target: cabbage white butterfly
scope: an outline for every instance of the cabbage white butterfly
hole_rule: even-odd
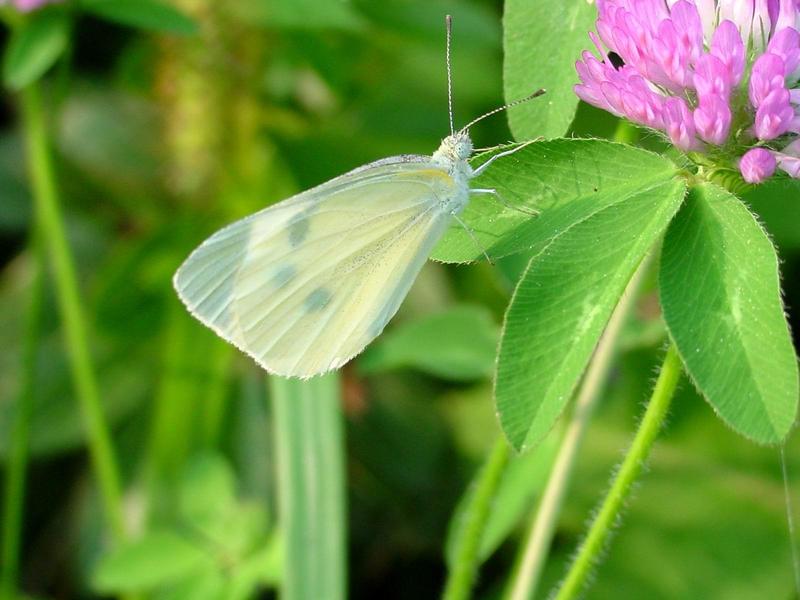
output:
[[[467,161],[474,149],[467,130],[480,119],[542,94],[544,90],[479,117],[457,132],[453,126],[450,56],[450,20],[447,16],[447,65],[450,132],[433,156],[401,155],[373,162],[292,197],[223,228],[202,243],[177,270],[173,282],[179,296],[196,318],[247,354],[269,372],[284,376],[306,378],[339,368],[361,352],[381,332],[397,310],[434,247],[453,219],[464,225],[459,216],[469,201],[470,194],[497,192],[485,189],[471,189],[468,183],[496,160],[519,150],[523,145],[497,154],[474,170]]]

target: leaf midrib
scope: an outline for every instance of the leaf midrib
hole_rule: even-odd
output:
[[[526,275],[531,265],[556,242],[575,227],[578,226],[610,209],[615,207],[629,200],[636,195],[647,193],[670,181],[670,179],[660,178],[659,182],[645,188],[637,188],[614,202],[606,205],[586,214],[582,218],[572,222],[566,227],[543,242],[542,248],[535,254],[531,256],[525,274]],[[534,248],[536,243],[510,254],[516,254]],[[589,198],[589,194],[585,195],[577,196],[572,202]],[[511,234],[514,230],[507,232],[506,236]],[[515,299],[512,297],[511,302]],[[489,250],[491,253],[492,247]]]
[[[769,405],[765,400],[766,395],[762,386],[761,378],[757,376],[759,371],[752,362],[751,351],[742,336],[742,331],[738,320],[732,319],[735,325],[731,328],[733,336],[741,349],[745,360],[745,370],[748,376],[748,380],[754,383],[755,390],[759,396],[760,404],[772,427],[772,431],[775,436],[779,436],[779,429]],[[732,307],[729,290],[725,284],[724,269],[713,263],[714,270],[717,275],[718,279],[722,283],[721,287],[725,292],[722,298],[723,309],[727,309],[727,314],[732,314]],[[706,200],[705,205],[712,211],[717,222],[724,223],[724,218],[720,216],[721,212],[715,204]],[[685,365],[696,385],[698,381],[688,362],[684,360]],[[711,227],[707,221],[703,219],[702,226],[703,230],[710,231]],[[724,231],[739,237],[733,228],[726,226]],[[711,187],[715,193],[720,193],[715,187]],[[712,403],[710,404],[718,411],[717,407]],[[752,214],[747,210],[748,214],[752,219]],[[742,203],[742,208],[746,209]]]

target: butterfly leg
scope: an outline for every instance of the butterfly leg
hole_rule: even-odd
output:
[[[473,188],[469,190],[471,194],[488,194],[494,196],[500,204],[507,208],[521,212],[524,214],[532,216],[537,216],[540,212],[535,210],[524,207],[514,205],[505,200],[501,194],[495,188]]]
[[[528,146],[536,140],[531,140],[516,147],[493,156],[488,160],[473,171],[473,177],[476,177],[483,173],[488,167],[498,159],[511,155]]]
[[[486,250],[477,238],[474,233],[460,217],[455,213],[450,213],[453,217],[464,229],[468,234],[476,246],[488,261],[490,265],[494,266],[495,262],[491,258]]]

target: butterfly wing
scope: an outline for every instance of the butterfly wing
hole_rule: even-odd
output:
[[[449,221],[450,215],[442,210],[442,196],[459,192],[453,179],[426,157],[399,157],[368,165],[252,215],[217,232],[192,253],[176,274],[173,282],[182,300],[198,319],[252,357],[268,371],[285,376],[309,377],[339,367],[361,352],[382,330],[397,310]]]

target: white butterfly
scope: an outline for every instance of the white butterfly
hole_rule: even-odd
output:
[[[174,286],[191,313],[210,328],[256,360],[265,370],[279,375],[306,378],[343,366],[380,334],[399,307],[438,240],[466,206],[472,193],[496,193],[485,189],[470,189],[469,182],[496,160],[522,148],[518,147],[495,155],[475,170],[467,162],[474,148],[466,129],[453,132],[451,115],[451,133],[432,156],[402,155],[370,163],[223,228],[200,245],[174,274]]]

